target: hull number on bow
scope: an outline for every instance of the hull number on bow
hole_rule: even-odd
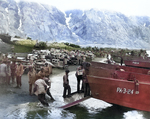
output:
[[[139,64],[139,62],[134,62],[136,61],[132,62],[134,64]]]
[[[132,89],[123,88],[117,87],[116,93],[117,91],[117,93],[130,94],[134,94],[134,90]]]

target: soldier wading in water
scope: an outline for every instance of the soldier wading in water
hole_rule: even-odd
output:
[[[66,69],[65,74],[63,77],[63,85],[64,89],[63,93],[63,97],[66,98],[66,91],[68,91],[68,93],[67,97],[71,97],[71,89],[69,83],[68,75],[70,71],[68,69],[67,71]]]

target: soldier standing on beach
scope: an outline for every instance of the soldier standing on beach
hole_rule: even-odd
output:
[[[32,88],[35,82],[36,78],[36,72],[32,66],[30,66],[29,69],[29,71],[27,75],[28,75],[29,81],[28,80],[29,86],[29,94],[32,95],[34,93],[32,91],[34,90]]]
[[[10,63],[9,59],[7,62],[7,70],[6,68],[7,72],[7,76],[6,81],[7,79],[6,84],[9,85],[10,85],[11,72]]]
[[[76,74],[77,80],[77,93],[81,93],[80,90],[80,81],[82,81],[83,73],[84,69],[83,68],[83,64],[79,64],[81,65],[77,68],[76,72],[75,76]],[[82,84],[81,90],[83,91],[83,81]]]
[[[16,80],[17,84],[16,88],[17,88],[21,87],[22,83],[21,82],[21,78],[24,71],[23,66],[20,61],[17,66],[16,73]]]
[[[38,72],[37,77],[37,79],[43,79],[45,76],[44,68],[40,68],[42,69]]]
[[[83,76],[84,90],[84,97],[89,96],[90,96],[90,88],[87,78],[88,73],[89,75],[89,71],[90,63],[88,62],[84,62],[83,65],[84,68],[83,72]]]
[[[11,66],[10,64],[11,74],[12,84],[14,84],[16,75],[16,71],[17,67],[16,61],[12,61]]]
[[[44,71],[45,73],[45,77],[49,78],[50,74],[52,74],[52,66],[49,66],[48,63],[45,63]]]
[[[0,83],[4,84],[5,83],[6,83],[7,69],[6,61],[2,61],[2,63],[0,65]]]

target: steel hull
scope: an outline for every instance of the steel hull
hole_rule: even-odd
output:
[[[140,83],[138,91],[139,91],[139,94],[136,94],[135,83],[131,81],[127,81],[123,80],[110,78],[100,77],[92,76],[88,75],[88,79],[91,91],[93,97],[97,99],[103,100],[110,103],[117,104],[123,106],[132,108],[140,110],[149,111],[150,111],[150,84]]]
[[[147,61],[143,60],[124,60],[125,65],[128,66],[137,67],[150,69],[150,61],[145,60]]]
[[[140,73],[125,71],[118,71],[114,69],[109,68],[109,69],[104,67],[100,67],[101,65],[99,64],[95,65],[95,64],[91,62],[91,65],[89,69],[89,73],[87,76],[91,91],[92,96],[97,99],[103,100],[110,103],[132,108],[140,110],[149,111],[150,111],[150,75]]]
[[[135,67],[123,66],[117,65],[109,64],[97,62],[90,62],[92,63],[92,67],[101,67],[111,69],[116,69],[116,67],[121,67],[119,68],[123,69],[128,72],[134,72],[138,73],[147,74],[147,73],[149,70],[150,69],[146,69]]]

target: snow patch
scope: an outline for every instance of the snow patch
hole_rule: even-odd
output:
[[[67,16],[66,19],[66,23],[68,28],[71,29],[69,26],[69,22],[71,18],[72,13],[70,13],[68,18]],[[65,14],[65,16],[66,16],[66,15]]]
[[[101,21],[101,17],[98,17],[100,21]]]
[[[20,17],[18,30],[21,32],[24,32],[21,30],[22,24],[22,22],[21,17]],[[20,9],[17,3],[18,13],[18,15],[21,16],[20,13]]]
[[[82,16],[84,16],[85,13],[83,12]]]
[[[5,10],[8,14],[8,8],[5,8]]]

